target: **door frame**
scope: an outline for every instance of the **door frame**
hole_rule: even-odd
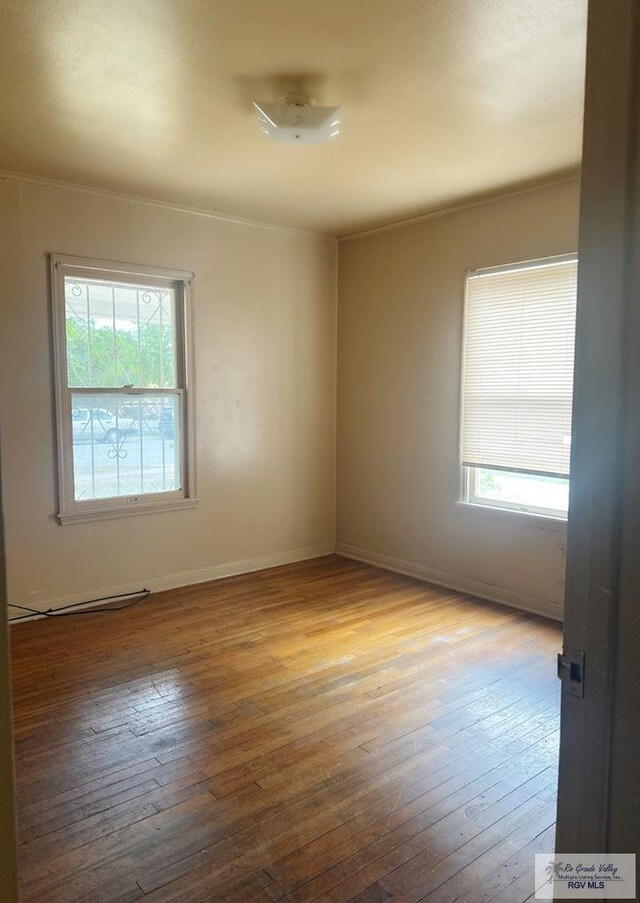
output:
[[[635,0],[589,0],[589,10],[579,253],[578,302],[564,639],[565,650],[585,651],[584,698],[570,694],[568,681],[563,683],[556,852],[637,852],[639,828],[631,828],[633,815],[638,819],[639,784],[621,755],[623,742],[634,744],[638,756],[638,728],[627,720],[640,722],[640,695],[633,678],[640,679],[640,645],[634,650],[639,628],[640,468],[640,297],[638,291],[640,271],[640,205],[638,201],[640,124],[640,4]]]
[[[19,903],[17,852],[17,841],[14,774],[14,751],[12,731],[12,702],[9,647],[9,627],[7,617],[6,571],[3,527],[4,521],[2,502],[2,481],[0,472],[0,851],[0,886],[3,888],[5,903]]]

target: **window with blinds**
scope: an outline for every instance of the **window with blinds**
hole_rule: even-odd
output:
[[[567,256],[477,271],[467,274],[462,389],[461,452],[466,500],[474,503],[565,517],[568,504],[577,276],[577,257]]]

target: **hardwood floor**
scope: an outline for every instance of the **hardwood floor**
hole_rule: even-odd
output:
[[[559,693],[553,662],[561,640],[559,625],[334,556],[153,596],[127,611],[27,622],[12,628],[23,903],[129,903],[316,901],[323,903],[399,901],[520,903],[533,895],[533,853],[553,850]]]

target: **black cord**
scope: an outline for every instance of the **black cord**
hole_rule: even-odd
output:
[[[151,590],[145,588],[141,590],[102,597],[87,601],[69,604],[56,609],[51,608],[45,611],[33,609],[13,603],[8,603],[8,606],[29,612],[30,614],[7,619],[11,621],[23,620],[35,615],[42,615],[52,618],[77,615],[114,612],[120,611],[133,606],[149,597]],[[139,597],[120,606],[114,607],[83,609],[76,611],[66,611],[81,605],[86,605],[116,599],[128,598],[132,596]]]

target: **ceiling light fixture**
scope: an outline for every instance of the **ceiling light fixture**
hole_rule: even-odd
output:
[[[310,97],[299,95],[287,95],[278,103],[253,102],[257,114],[259,129],[273,140],[287,143],[314,144],[324,143],[334,139],[341,133],[341,107],[319,106]]]

